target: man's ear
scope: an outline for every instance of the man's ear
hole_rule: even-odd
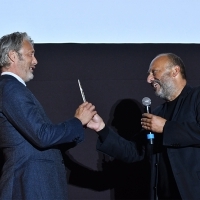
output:
[[[180,73],[180,67],[177,65],[173,67],[172,70],[172,76],[175,77]]]
[[[15,61],[17,54],[15,51],[11,50],[10,52],[9,50],[8,56],[11,62],[15,62]]]

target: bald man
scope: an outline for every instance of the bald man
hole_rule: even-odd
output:
[[[128,163],[139,161],[143,159],[147,156],[150,160],[151,168],[150,199],[200,199],[200,193],[200,120],[200,87],[193,88],[187,84],[185,68],[183,61],[177,55],[170,53],[164,53],[157,56],[153,59],[148,70],[147,82],[154,88],[155,95],[165,100],[165,102],[154,110],[152,114],[144,113],[141,120],[143,130],[135,137],[133,141],[128,141],[121,137],[107,126],[99,115],[95,115],[87,126],[96,131],[99,135],[97,143],[97,150]],[[154,140],[154,144],[148,144],[145,131],[149,131],[153,132],[155,136]]]

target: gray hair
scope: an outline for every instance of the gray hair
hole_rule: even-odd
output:
[[[29,41],[32,45],[34,45],[33,40],[28,36],[26,32],[20,33],[22,32],[15,32],[4,36],[0,38],[0,68],[5,67],[10,65],[10,61],[8,55],[8,54],[10,51],[14,51],[18,53],[19,59],[21,55],[19,52],[20,48],[21,49],[23,41],[25,40]]]

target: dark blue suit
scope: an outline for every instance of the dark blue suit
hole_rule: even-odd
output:
[[[179,97],[178,101],[171,120],[166,122],[163,132],[163,145],[167,147],[167,152],[172,170],[182,199],[200,199],[200,87],[192,88],[190,86],[186,85]],[[157,173],[158,154],[156,153],[156,146],[154,146],[152,151],[150,154],[150,147],[147,143],[143,133],[139,134],[136,142],[132,141],[128,141],[124,139],[107,127],[102,132],[107,132],[107,136],[103,141],[99,139],[97,142],[97,149],[114,157],[129,163],[141,160],[147,155],[151,163],[151,174],[150,195],[151,199],[156,199]],[[166,109],[166,104],[164,103],[155,110],[153,114],[163,117]]]
[[[3,151],[5,162],[0,181],[0,199],[23,199],[32,200],[41,199],[56,200],[67,199],[67,180],[65,167],[61,153],[59,149],[59,144],[68,143],[72,142],[77,144],[83,140],[84,136],[82,124],[77,118],[73,118],[57,125],[53,124],[46,115],[41,105],[27,87],[26,87],[14,77],[9,75],[3,75],[0,79],[0,147]]]

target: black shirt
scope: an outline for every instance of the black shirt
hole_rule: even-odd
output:
[[[158,192],[158,199],[181,199],[180,193],[179,192],[177,186],[171,167],[167,152],[167,148],[161,144],[163,144],[162,138],[163,140],[162,134],[157,134],[158,148],[159,155],[158,172],[158,186],[157,184]],[[175,109],[176,104],[178,100],[178,96],[175,100],[168,102],[166,102],[165,106],[167,106],[166,112],[165,112],[163,117],[168,120],[171,120],[173,113]]]

